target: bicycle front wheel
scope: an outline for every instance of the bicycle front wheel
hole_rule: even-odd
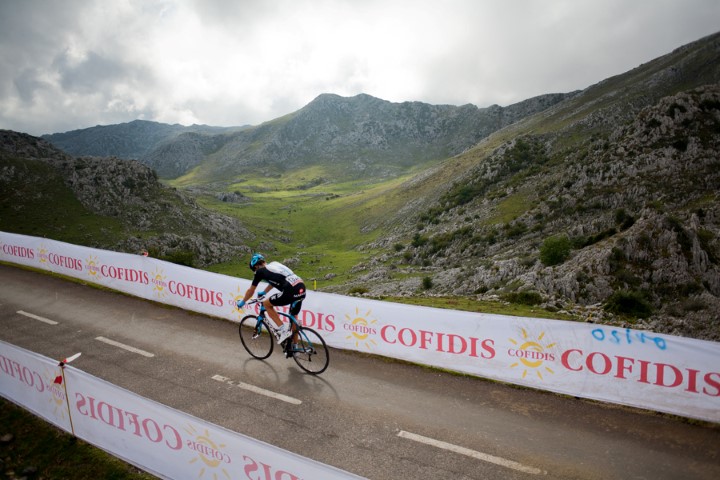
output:
[[[300,327],[297,334],[297,343],[293,345],[292,351],[294,360],[300,368],[308,373],[316,375],[325,371],[329,364],[329,351],[324,340],[317,332],[310,328],[304,327]]]
[[[239,333],[242,344],[249,354],[255,358],[260,359],[267,359],[272,353],[274,345],[274,339],[265,320],[258,320],[257,316],[253,315],[247,315],[240,322],[239,329]]]

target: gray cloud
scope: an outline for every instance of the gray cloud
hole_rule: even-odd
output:
[[[53,61],[52,66],[57,72],[60,77],[59,83],[64,91],[69,92],[87,93],[103,87],[104,84],[113,79],[118,77],[121,72],[121,68],[113,62],[100,56],[94,52],[90,51],[85,58],[76,64],[72,64],[66,53],[60,55]]]
[[[391,101],[417,101],[452,104],[507,105],[539,94],[580,89],[630,69],[717,30],[720,7],[718,0],[510,0],[503,2],[484,0],[369,0],[361,2],[350,0],[146,0],[141,2],[24,0],[20,1],[0,0],[0,127],[38,135],[142,118],[169,123],[227,125],[257,124],[297,110],[323,92],[344,95],[367,93]]]
[[[37,69],[31,68],[27,68],[19,72],[13,80],[13,84],[17,90],[18,95],[23,104],[29,104],[33,102],[36,96],[35,93],[40,90],[46,89],[49,87],[48,83],[43,81],[41,73]]]

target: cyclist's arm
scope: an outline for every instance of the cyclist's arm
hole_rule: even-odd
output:
[[[268,284],[264,291],[266,297],[273,288],[275,288],[270,284]]]
[[[256,289],[256,287],[255,285],[251,285],[247,290],[243,298],[243,301],[246,302],[253,296]]]

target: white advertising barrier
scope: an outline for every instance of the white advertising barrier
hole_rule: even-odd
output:
[[[69,366],[65,366],[63,376],[57,362],[20,348],[0,341],[0,394],[70,433],[161,478],[176,479],[196,479],[200,478],[297,480],[317,478],[356,479],[360,477],[223,428],[142,397]]]
[[[397,304],[310,291],[299,317],[302,323],[319,331],[330,346],[376,354],[545,390],[643,408],[720,423],[720,343],[593,324],[455,311]],[[27,265],[76,277],[145,298],[236,321],[245,315],[234,307],[250,284],[248,280],[193,269],[150,258],[71,245],[50,240],[0,232],[0,260]]]
[[[362,339],[352,335],[359,345],[375,353],[535,388],[681,415],[720,423],[720,344],[716,343],[623,328],[532,318],[485,315],[429,309],[413,309],[409,311],[400,307],[379,305],[372,307],[365,306],[367,312],[360,313],[354,321],[368,335]]]
[[[62,380],[62,370],[57,361],[0,341],[0,394],[34,413],[38,416],[66,431],[71,432],[71,425],[65,389]]]
[[[74,245],[42,238],[0,232],[0,260],[29,266],[76,278],[144,298],[211,315],[230,318],[237,317],[234,298],[242,295],[251,282],[187,267],[139,255],[134,255]]]

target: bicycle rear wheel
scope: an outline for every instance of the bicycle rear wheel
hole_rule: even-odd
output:
[[[300,368],[308,373],[316,375],[325,371],[329,364],[329,351],[323,339],[317,332],[310,328],[304,327],[300,327],[298,331],[297,342],[293,347],[293,358]]]
[[[239,333],[242,344],[249,354],[255,358],[260,359],[267,359],[272,353],[274,345],[274,338],[265,320],[258,321],[257,315],[247,315],[241,321],[239,327]]]

